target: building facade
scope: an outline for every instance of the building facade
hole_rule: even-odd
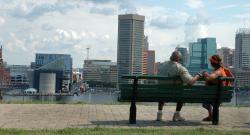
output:
[[[237,31],[235,39],[235,75],[236,79],[235,86],[238,87],[246,87],[246,86],[250,87],[250,29],[248,28],[242,28]]]
[[[233,62],[234,64],[234,51],[235,53],[234,49],[231,49],[227,47],[223,47],[217,50],[218,55],[220,55],[222,59],[222,62],[225,67],[230,67],[230,68],[234,66]]]
[[[11,65],[7,67],[10,69],[11,83],[13,85],[18,84],[29,85],[28,71],[30,68],[29,66],[25,65]]]
[[[43,78],[45,78],[40,76],[42,75],[55,76],[56,81],[55,79],[56,84],[50,86],[56,86],[55,91],[56,92],[58,93],[59,92],[65,93],[70,92],[70,87],[72,80],[72,59],[70,55],[64,54],[39,54],[41,53],[37,54],[36,55],[35,65],[33,86],[40,92],[39,89],[41,84],[38,82],[44,82],[39,79]],[[45,90],[48,91],[50,90]]]
[[[193,42],[189,44],[189,55],[190,55],[188,68],[191,74],[197,74],[197,72],[204,71],[211,71],[212,69],[212,68],[208,59],[211,56],[215,54],[217,54],[217,49],[216,38],[201,38],[196,41],[198,42]]]
[[[85,82],[94,81],[108,83],[117,83],[117,67],[116,63],[112,62],[110,61],[112,60],[85,60],[84,62],[83,75],[83,79]]]
[[[186,67],[187,65],[188,53],[187,48],[183,47],[176,47],[176,49],[174,50],[181,52],[182,56],[182,60],[181,64]]]
[[[143,52],[143,74],[151,75],[155,74],[155,51],[153,50],[147,50]]]
[[[118,83],[122,83],[123,79],[122,81],[121,77],[124,74],[126,74],[141,75],[143,72],[143,58],[144,38],[144,23],[145,17],[140,15],[134,14],[126,14],[124,15],[119,15],[118,18],[118,37],[117,54],[117,58],[118,78]]]

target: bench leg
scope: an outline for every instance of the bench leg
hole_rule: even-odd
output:
[[[218,125],[219,121],[219,104],[216,104],[216,102],[213,106],[213,110],[212,123],[214,125]]]
[[[136,124],[136,106],[135,101],[132,101],[131,104],[130,109],[129,122],[131,124]]]

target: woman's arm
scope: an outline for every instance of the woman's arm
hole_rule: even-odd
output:
[[[203,75],[205,79],[207,82],[213,81],[221,74],[217,71],[214,72],[210,74],[206,72],[203,73]]]

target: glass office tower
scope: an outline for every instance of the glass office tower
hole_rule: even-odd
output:
[[[204,71],[211,71],[212,69],[211,65],[208,59],[211,56],[215,54],[217,54],[217,49],[216,38],[201,38],[196,41],[198,42],[193,42],[189,44],[190,61],[189,64],[188,68],[191,74],[196,74],[197,72]]]

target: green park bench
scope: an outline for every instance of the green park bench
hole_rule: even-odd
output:
[[[126,80],[127,83],[123,83],[119,84],[119,88],[121,91],[119,99],[120,102],[131,102],[129,118],[129,124],[136,124],[136,102],[172,102],[195,103],[202,103],[209,102],[214,103],[213,108],[213,113],[212,124],[217,125],[219,121],[219,107],[222,102],[230,102],[232,97],[233,90],[233,86],[223,86],[222,83],[224,81],[228,81],[233,82],[235,78],[229,77],[219,77],[218,80],[219,82],[217,86],[212,86],[198,85],[188,86],[184,85],[179,77],[172,77],[156,76],[142,75],[138,76],[132,75],[123,75],[122,78]],[[146,80],[152,82],[150,83],[140,83]]]

